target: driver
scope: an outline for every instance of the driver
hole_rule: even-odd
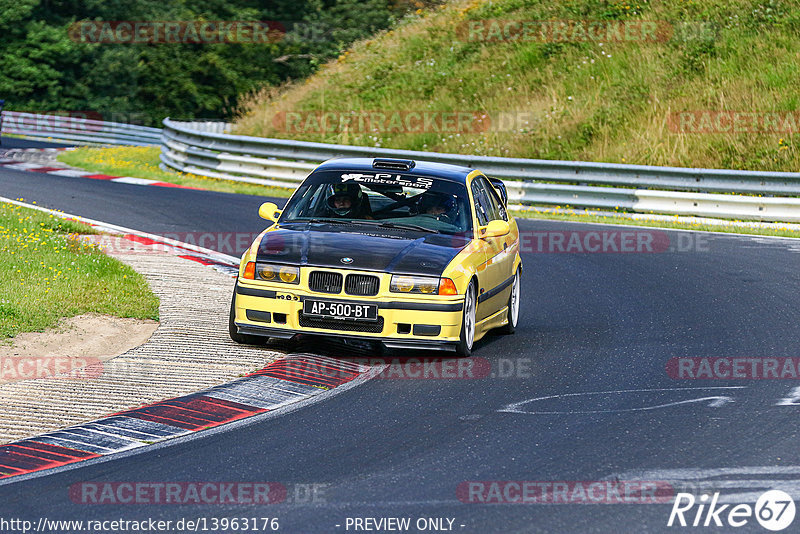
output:
[[[422,215],[427,215],[435,218],[438,220],[451,223],[455,220],[457,209],[457,205],[453,196],[448,194],[435,192],[426,192],[421,196],[418,206],[418,213]]]
[[[360,186],[356,184],[351,183],[347,184],[334,184],[331,188],[326,202],[332,217],[343,218],[371,218],[367,201],[361,190]]]

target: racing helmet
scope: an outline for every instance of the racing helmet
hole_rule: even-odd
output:
[[[458,215],[458,204],[454,196],[450,194],[437,192],[426,192],[421,195],[418,205],[418,213],[434,215],[438,219],[452,222],[456,220]]]
[[[330,185],[326,202],[329,209],[335,214],[340,217],[354,216],[358,214],[361,206],[363,194],[359,185],[352,183],[344,183]],[[336,201],[343,198],[348,198],[350,201],[350,206],[336,208]]]

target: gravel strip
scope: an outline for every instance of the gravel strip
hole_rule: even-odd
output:
[[[160,299],[160,325],[151,338],[144,344],[104,363],[102,373],[92,373],[96,378],[76,379],[42,379],[0,384],[0,400],[4,409],[0,412],[0,444],[90,421],[123,410],[194,392],[227,382],[243,374],[256,370],[281,357],[282,353],[265,348],[237,345],[230,340],[227,329],[230,300],[235,281],[230,276],[196,262],[169,255],[113,253],[113,256],[130,265],[146,277],[153,291]]]
[[[62,153],[64,149],[57,149],[53,148],[47,149],[29,149],[16,148],[12,149],[0,149],[0,157],[12,159],[19,161],[33,163],[41,164],[41,166],[69,168],[81,170],[70,166],[57,160],[58,155]]]

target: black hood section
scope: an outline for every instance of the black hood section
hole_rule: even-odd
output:
[[[265,234],[258,248],[257,261],[395,273],[440,276],[450,261],[471,241],[468,237],[437,234],[425,234],[407,231],[386,233],[381,230],[365,228],[363,232],[315,228],[311,230],[301,226],[302,229],[281,228]],[[346,257],[353,261],[341,261]]]

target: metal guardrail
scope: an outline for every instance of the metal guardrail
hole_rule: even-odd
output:
[[[800,221],[800,173],[764,172],[666,167],[477,156],[328,144],[243,136],[199,131],[184,123],[166,118],[164,123],[161,159],[163,167],[213,177],[260,184],[294,187],[320,162],[335,157],[390,157],[425,160],[477,168],[489,176],[501,178],[506,182],[510,202],[537,205],[554,205],[591,208],[620,209],[645,213],[660,213],[774,221]]]
[[[181,122],[181,124],[192,129],[191,130],[208,133],[229,133],[232,126],[230,123],[219,120],[195,120],[193,121]]]
[[[21,112],[2,111],[2,134],[14,134],[28,137],[43,138],[77,144],[126,145],[147,146],[160,144],[161,136],[161,129],[130,124],[102,121],[77,117],[50,115],[44,115]]]

